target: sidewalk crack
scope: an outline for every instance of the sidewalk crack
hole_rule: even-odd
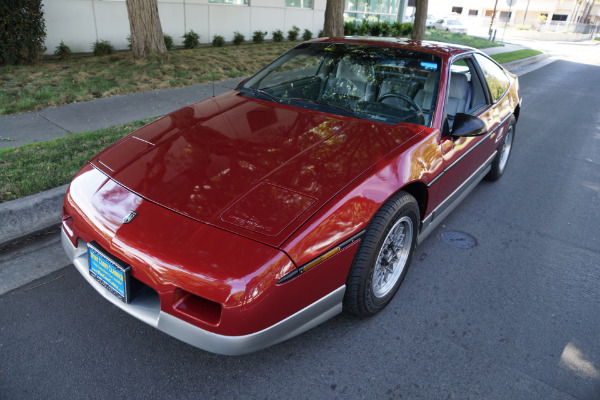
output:
[[[40,113],[38,113],[39,116],[53,125],[62,130],[63,130],[69,134],[75,133],[57,124]]]

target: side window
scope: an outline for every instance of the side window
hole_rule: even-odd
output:
[[[475,58],[480,67],[488,86],[493,102],[498,101],[504,94],[507,90],[510,84],[509,78],[499,66],[489,59],[487,57],[476,54]]]
[[[486,97],[484,89],[475,68],[472,58],[469,56],[455,61],[451,66],[450,71],[450,82],[447,95],[445,112],[449,119],[450,124],[455,116],[458,113],[476,114],[479,110],[487,105]]]

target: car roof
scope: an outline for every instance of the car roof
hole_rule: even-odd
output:
[[[445,58],[450,58],[456,55],[477,50],[471,47],[432,41],[415,41],[407,38],[385,37],[373,37],[367,36],[363,37],[357,36],[338,37],[314,39],[308,42],[357,44],[386,47],[392,47],[415,51],[419,51],[436,55]]]

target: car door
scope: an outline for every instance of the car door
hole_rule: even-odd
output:
[[[502,101],[502,97],[508,87],[497,74],[486,62],[484,67],[479,66],[477,55],[469,54],[453,61],[449,71],[449,83],[447,87],[444,112],[445,118],[441,134],[441,148],[444,170],[438,186],[438,199],[454,200],[479,181],[487,163],[491,160],[499,138],[497,132],[500,125],[510,113],[510,107],[506,107]],[[479,118],[486,124],[487,134],[471,137],[452,137],[453,118],[460,113],[468,114]],[[494,82],[494,95],[492,95],[489,82]],[[482,64],[487,60],[497,67],[492,61],[484,57]],[[446,201],[447,205],[453,201]],[[500,72],[506,76],[500,68]]]

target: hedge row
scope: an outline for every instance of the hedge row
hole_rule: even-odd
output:
[[[30,63],[39,59],[45,50],[44,41],[46,34],[41,0],[0,0],[0,64],[13,64]]]

